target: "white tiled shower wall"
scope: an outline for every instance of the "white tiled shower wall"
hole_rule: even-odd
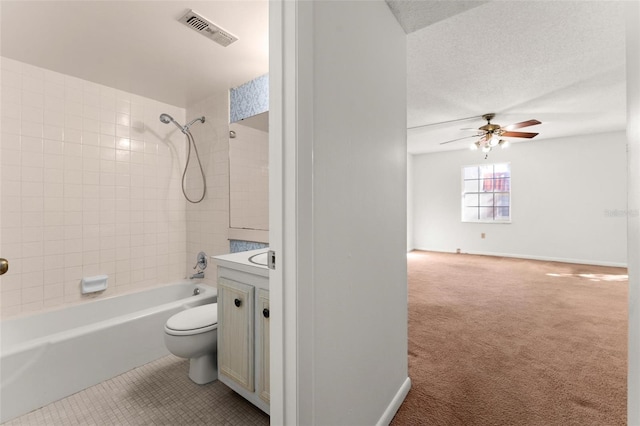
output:
[[[199,250],[200,243],[187,242],[187,235],[199,239],[207,239],[206,233],[215,233],[213,227],[221,224],[224,206],[218,205],[215,198],[208,201],[207,210],[190,211],[179,188],[185,154],[185,137],[174,127],[161,123],[157,117],[165,111],[184,124],[186,116],[184,109],[2,57],[1,63],[0,224],[0,256],[10,260],[10,271],[0,278],[1,316],[6,317],[76,303],[88,297],[80,294],[80,279],[84,276],[109,274],[109,288],[98,297],[133,291],[183,278],[188,271],[185,261],[187,251]],[[223,173],[225,156],[213,162],[212,187],[224,186],[223,179],[215,179],[216,172]],[[201,108],[215,131],[223,125],[209,114],[208,103]],[[206,155],[213,159],[215,150],[225,151],[219,140]],[[204,129],[195,124],[193,128],[195,134]],[[215,221],[206,221],[211,211]],[[219,199],[228,200],[228,193]]]
[[[203,251],[209,256],[229,253],[228,229],[229,220],[229,92],[225,91],[210,96],[201,102],[187,107],[186,121],[188,122],[197,117],[206,116],[205,123],[196,122],[190,129],[197,145],[207,183],[207,194],[204,200],[197,204],[187,203],[187,247],[186,260],[188,273],[193,274],[198,252]],[[187,193],[192,200],[200,199],[202,192],[202,180],[195,154],[193,150],[187,173]],[[209,260],[209,265],[205,272],[204,282],[216,286],[216,266]]]

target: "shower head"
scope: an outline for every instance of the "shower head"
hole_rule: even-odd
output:
[[[167,124],[171,122],[177,126],[183,133],[185,133],[185,129],[169,115],[165,113],[162,113],[159,118],[161,122]]]
[[[167,124],[171,122],[175,124],[182,132],[186,134],[189,130],[190,126],[197,121],[201,121],[203,123],[205,122],[205,118],[204,116],[196,118],[184,126],[182,126],[177,122],[169,115],[165,113],[162,113],[159,118],[161,122]]]

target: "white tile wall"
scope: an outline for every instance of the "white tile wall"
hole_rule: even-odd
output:
[[[229,149],[229,92],[225,91],[210,96],[201,102],[187,107],[187,122],[197,117],[206,116],[205,124],[196,122],[191,128],[201,159],[207,182],[207,194],[204,200],[197,204],[187,203],[187,251],[186,258],[188,274],[194,272],[192,268],[195,264],[198,252],[203,251],[209,256],[229,253],[228,229],[229,221],[229,167],[228,157]],[[187,183],[189,197],[197,201],[202,193],[202,180],[194,151],[187,174]],[[215,285],[216,269],[212,261],[205,273],[205,282]]]
[[[204,210],[187,208],[180,189],[180,180],[185,154],[185,138],[179,131],[160,122],[158,118],[161,112],[169,113],[180,122],[185,122],[185,110],[180,108],[5,58],[1,59],[0,217],[0,256],[10,260],[10,272],[0,277],[0,304],[2,318],[74,303],[93,297],[80,295],[80,278],[103,273],[109,275],[109,288],[97,298],[169,282],[184,277],[188,235],[195,238],[189,244],[189,252],[201,248],[203,240],[212,235],[221,238],[226,231],[224,196],[209,199]],[[225,184],[221,174],[226,172],[226,140],[221,136],[206,152],[213,187],[223,188]],[[209,120],[217,112],[225,98],[217,102],[205,102],[200,106]],[[210,129],[222,132],[219,121],[213,120]],[[187,225],[187,212],[190,220],[198,222],[195,226]],[[215,244],[212,252],[219,252],[222,248]],[[214,231],[217,225],[225,232]]]

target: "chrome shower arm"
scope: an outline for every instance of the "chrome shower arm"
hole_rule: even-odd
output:
[[[201,123],[204,123],[205,121],[205,117],[203,116],[194,119],[187,124],[182,128],[182,131],[185,133],[189,130],[190,126],[196,122],[197,121],[201,121]]]

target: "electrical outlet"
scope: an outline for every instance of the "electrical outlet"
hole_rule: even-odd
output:
[[[485,233],[481,233],[481,239],[485,239],[486,235]]]

